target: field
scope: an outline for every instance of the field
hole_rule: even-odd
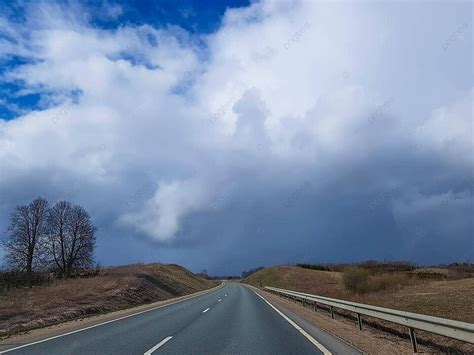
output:
[[[474,322],[474,278],[437,280],[427,277],[418,278],[409,276],[392,278],[398,280],[403,279],[402,284],[397,284],[380,291],[360,293],[348,290],[344,285],[342,272],[312,270],[295,266],[277,266],[262,270],[246,278],[243,282],[259,287],[266,286],[272,286],[330,297],[338,298],[419,313],[433,315],[468,322]],[[424,272],[418,270],[412,274],[423,273]]]
[[[36,328],[93,315],[100,314],[156,301],[177,297],[207,289],[218,283],[200,278],[181,266],[160,264],[148,264],[146,265],[133,265],[102,269],[98,275],[92,277],[54,280],[46,285],[20,288],[0,288],[0,336],[4,336],[21,331]]]

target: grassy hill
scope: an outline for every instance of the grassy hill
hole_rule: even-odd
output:
[[[41,327],[87,316],[104,313],[143,304],[185,295],[207,289],[218,284],[218,282],[204,279],[195,275],[185,268],[178,265],[155,264],[133,265],[119,267],[105,268],[96,276],[63,280],[55,280],[45,285],[26,288],[0,289],[0,336],[19,331]]]
[[[275,266],[263,269],[251,275],[243,280],[243,282],[257,287],[270,286],[305,292],[333,297],[342,296],[344,289],[341,280],[341,274],[337,272],[313,270],[294,266]]]
[[[423,269],[407,272],[395,272],[379,274],[371,277],[379,283],[389,283],[385,289],[360,293],[348,289],[343,282],[344,272],[313,270],[296,266],[276,266],[263,269],[245,278],[242,282],[258,287],[271,286],[315,294],[319,295],[386,307],[470,322],[474,322],[474,277],[434,280],[426,277]]]

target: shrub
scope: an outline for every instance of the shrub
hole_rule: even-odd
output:
[[[385,290],[393,290],[400,289],[408,283],[409,279],[407,275],[402,273],[388,273],[371,275],[371,274],[367,269],[363,268],[350,267],[343,271],[343,283],[348,290],[359,293],[377,292]]]
[[[343,272],[343,283],[346,288],[351,291],[361,293],[366,292],[368,284],[368,279],[370,275],[369,271],[364,269],[353,267],[348,267]]]
[[[51,282],[51,276],[47,273],[35,272],[29,273],[21,271],[0,271],[0,288],[11,288],[28,287],[42,285]]]
[[[474,264],[470,263],[455,263],[448,265],[448,278],[453,279],[469,278],[474,277]]]
[[[367,288],[366,292],[376,292],[384,290],[395,290],[400,289],[407,284],[408,280],[408,276],[406,274],[398,273],[387,273],[378,275],[370,276],[367,283]]]
[[[421,270],[417,272],[413,272],[409,273],[410,275],[411,276],[419,280],[442,280],[447,278],[447,275],[443,273],[438,272],[434,272],[430,270],[427,271]]]

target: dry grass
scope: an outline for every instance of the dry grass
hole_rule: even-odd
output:
[[[8,290],[0,294],[0,335],[5,335],[20,331],[49,325],[86,316],[113,311],[151,302],[180,296],[203,290],[215,286],[216,282],[202,279],[179,265],[149,264],[147,265],[134,265],[104,269],[97,277],[62,280],[58,280],[45,286]]]
[[[294,266],[277,266],[262,270],[246,278],[243,282],[259,287],[266,286],[271,286],[331,297],[349,300],[419,313],[427,314],[474,323],[474,278],[435,281],[423,279],[411,278],[399,273],[374,275],[368,276],[369,282],[382,283],[382,286],[374,286],[366,293],[359,293],[347,289],[344,285],[342,273],[313,270],[301,268]]]
[[[344,287],[341,281],[341,274],[338,272],[331,272],[307,269],[294,266],[277,266],[258,271],[242,281],[257,287],[271,286],[311,293],[336,297],[336,295],[341,295],[344,291]]]

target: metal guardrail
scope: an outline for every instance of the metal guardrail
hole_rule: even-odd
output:
[[[361,315],[367,316],[384,320],[402,325],[408,327],[413,350],[416,354],[417,350],[417,345],[415,333],[415,329],[421,330],[459,340],[474,344],[474,324],[436,317],[369,305],[331,298],[272,287],[265,287],[266,290],[285,297],[296,300],[301,300],[303,304],[307,303],[312,303],[315,311],[317,310],[317,304],[329,305],[331,316],[334,320],[334,307],[355,313],[357,316],[359,330],[362,330],[362,322]]]

